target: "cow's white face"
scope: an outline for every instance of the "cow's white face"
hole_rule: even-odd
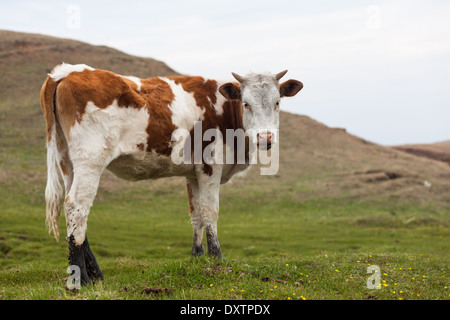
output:
[[[236,99],[241,100],[243,111],[243,124],[245,131],[255,137],[260,148],[267,149],[278,140],[277,136],[279,125],[279,121],[280,99],[285,96],[293,96],[299,92],[302,88],[303,84],[296,80],[288,80],[280,85],[278,81],[288,71],[286,70],[275,75],[270,73],[260,74],[251,73],[244,77],[232,73],[234,77],[238,80],[239,84],[229,83],[222,85],[219,90],[228,99]]]

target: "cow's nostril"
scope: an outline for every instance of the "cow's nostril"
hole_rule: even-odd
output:
[[[264,142],[271,143],[272,139],[272,133],[258,133],[257,136],[258,142]]]

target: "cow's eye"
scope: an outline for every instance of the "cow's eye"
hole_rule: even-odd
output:
[[[275,109],[279,107],[280,103],[280,101],[277,101],[275,105]]]
[[[247,103],[245,103],[243,104],[244,108],[245,108],[249,110],[251,110],[251,106]]]

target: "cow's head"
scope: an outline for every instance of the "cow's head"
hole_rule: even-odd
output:
[[[278,132],[279,124],[280,99],[283,97],[290,97],[295,95],[302,89],[303,84],[296,80],[289,80],[279,84],[279,80],[286,74],[287,70],[274,75],[269,73],[259,74],[251,73],[244,77],[234,73],[231,73],[239,83],[227,83],[218,88],[221,94],[230,100],[240,100],[243,108],[243,122],[244,130],[256,135],[258,146],[263,149],[271,148],[271,144],[277,142],[276,132]]]

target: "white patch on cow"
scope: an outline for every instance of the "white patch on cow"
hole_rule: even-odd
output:
[[[141,90],[142,82],[141,84],[141,79],[137,77],[133,76],[121,76],[132,81],[136,84],[138,88],[136,89],[139,91]]]
[[[132,154],[143,157],[145,152],[137,147],[142,144],[145,150],[147,143],[147,134],[146,130],[150,116],[146,107],[138,109],[131,107],[119,107],[116,99],[112,104],[106,108],[102,109],[97,107],[91,102],[87,103],[81,124],[76,123],[70,132],[70,143],[71,157],[78,157],[82,159],[92,159],[105,166],[114,158],[124,154]],[[87,142],[85,137],[89,137]]]
[[[174,95],[174,99],[169,107],[172,112],[172,123],[179,128],[188,130],[189,132],[194,126],[194,121],[202,121],[204,118],[204,114],[205,110],[202,110],[197,104],[193,94],[184,90],[181,84],[176,84],[175,81],[162,77],[160,79],[168,83]]]
[[[219,91],[220,86],[226,83],[226,82],[219,83],[218,81],[217,85],[217,89],[215,94],[216,98],[216,102],[213,106],[216,112],[216,114],[221,115],[223,114],[223,105],[226,101],[227,100]]]
[[[49,75],[54,81],[58,81],[64,78],[69,74],[73,72],[81,72],[87,69],[91,71],[95,70],[95,69],[91,67],[84,64],[70,65],[72,64],[63,63],[61,64],[56,66]]]

